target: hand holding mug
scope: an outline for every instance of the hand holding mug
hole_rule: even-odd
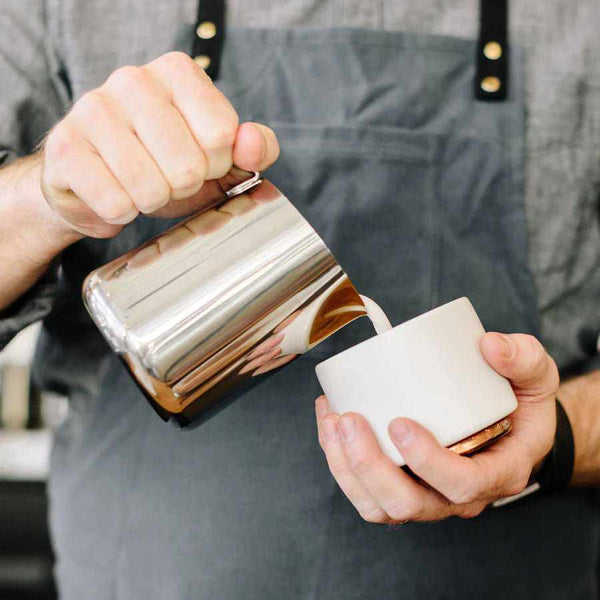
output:
[[[556,365],[540,343],[532,336],[520,334],[507,335],[488,333],[480,340],[481,353],[494,370],[508,379],[518,400],[518,408],[511,414],[512,432],[484,450],[470,457],[460,456],[441,445],[429,431],[411,419],[397,418],[389,422],[389,437],[417,479],[404,472],[382,450],[366,419],[357,413],[339,414],[332,412],[324,395],[316,400],[319,441],[325,453],[330,470],[343,491],[366,521],[378,523],[403,523],[407,521],[432,521],[454,516],[469,518],[476,516],[489,504],[497,499],[519,493],[525,488],[532,472],[541,462],[552,446],[556,425],[555,400],[559,379]]]

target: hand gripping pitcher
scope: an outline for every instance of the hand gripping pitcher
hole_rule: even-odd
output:
[[[114,351],[118,353],[137,384],[163,419],[173,419],[183,427],[195,421],[311,348],[353,320],[367,313],[362,299],[321,238],[285,196],[257,173],[223,194],[222,199],[160,235],[88,275],[82,288],[86,308]]]

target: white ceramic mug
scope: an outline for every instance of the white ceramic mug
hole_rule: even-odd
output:
[[[363,414],[370,424],[384,452],[398,465],[404,465],[405,461],[390,439],[387,429],[390,421],[397,417],[407,417],[415,420],[431,431],[443,446],[452,446],[500,422],[517,408],[517,401],[508,381],[491,368],[481,354],[479,343],[485,331],[470,301],[463,297],[430,311],[331,357],[317,365],[316,374],[332,409],[340,414],[351,411]]]

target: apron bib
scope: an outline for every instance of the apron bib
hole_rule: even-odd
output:
[[[263,122],[275,129],[282,147],[281,157],[266,175],[288,195],[330,247],[358,289],[379,303],[395,325],[461,295],[469,296],[488,329],[538,333],[537,299],[527,257],[527,236],[523,202],[524,129],[520,55],[514,50],[510,99],[499,104],[475,100],[471,89],[475,71],[473,43],[456,39],[359,30],[295,31],[234,31],[228,32],[218,85],[233,102],[242,119]],[[312,351],[312,357],[328,355],[373,334],[369,324],[358,321]]]
[[[215,600],[307,600],[492,598],[591,598],[595,590],[597,508],[587,492],[571,491],[533,500],[503,511],[489,510],[473,521],[451,520],[430,525],[408,524],[396,531],[363,522],[332,479],[317,441],[312,400],[320,393],[314,372],[316,361],[374,334],[365,319],[349,326],[209,420],[200,429],[179,431],[160,422],[114,356],[104,353],[99,394],[73,387],[69,420],[56,440],[51,488],[53,529],[64,598],[84,597],[90,580],[98,597]],[[322,235],[359,290],[379,301],[395,325],[457,296],[468,295],[488,329],[538,333],[537,303],[527,261],[527,241],[523,205],[523,108],[520,58],[513,48],[509,99],[502,103],[477,102],[473,96],[475,41],[359,30],[308,30],[286,31],[231,30],[221,57],[219,85],[239,111],[241,120],[256,120],[274,127],[282,145],[281,159],[267,173]],[[113,242],[96,264],[118,255],[169,224],[143,218]],[[101,242],[88,242],[84,247],[99,255]],[[87,335],[80,306],[73,313]]]

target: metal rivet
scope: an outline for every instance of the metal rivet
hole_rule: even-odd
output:
[[[485,92],[492,93],[497,92],[501,86],[501,82],[499,78],[494,76],[489,76],[484,78],[481,82],[481,87]]]
[[[195,57],[194,56],[194,61],[202,68],[206,70],[210,65],[211,61],[210,57],[206,55],[199,55]]]
[[[217,31],[216,25],[210,21],[206,21],[199,24],[196,30],[197,36],[202,39],[212,39],[216,35]]]
[[[490,60],[497,60],[501,57],[503,52],[502,47],[498,42],[494,41],[489,41],[491,42],[486,43],[483,49],[483,52],[486,58]]]

